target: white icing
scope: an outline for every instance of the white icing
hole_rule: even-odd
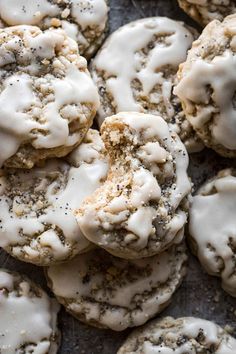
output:
[[[52,18],[56,17],[59,18],[66,18],[71,16],[75,24],[80,26],[83,30],[88,27],[98,26],[104,28],[107,16],[108,8],[105,0],[70,0],[71,9],[65,10],[67,12],[63,12],[59,6],[48,0],[0,0],[0,16],[5,23],[9,25],[19,25],[23,24],[32,25],[39,25],[42,20],[47,17]],[[66,0],[58,1],[61,6],[66,6],[67,2]]]
[[[174,250],[173,248],[167,252],[164,252],[160,255],[139,260],[131,261],[113,257],[100,251],[93,251],[79,256],[75,258],[63,265],[52,266],[47,269],[48,276],[52,284],[52,289],[56,296],[64,299],[65,303],[70,299],[68,303],[68,308],[78,314],[85,313],[87,319],[94,320],[115,330],[121,330],[127,328],[130,324],[135,326],[140,325],[145,322],[158,311],[161,306],[170,298],[176,286],[175,285],[167,291],[158,289],[160,284],[165,284],[173,275],[173,268]],[[96,259],[95,252],[100,252],[99,258],[107,257],[111,260],[112,264],[100,270],[94,267],[94,259]],[[131,280],[127,276],[127,268],[132,265],[136,267]],[[182,269],[182,263],[185,258],[184,254],[182,260],[177,262],[174,267],[177,273]],[[92,275],[88,276],[89,280],[84,282],[84,276],[90,273],[89,269],[92,269]],[[153,294],[146,298],[143,297],[143,292],[147,293],[153,291]],[[142,270],[147,268],[152,271],[144,276]],[[101,304],[106,304],[105,309],[102,313],[99,308]],[[114,274],[116,278],[108,278],[109,274]],[[140,309],[136,308],[136,303],[140,301]],[[175,284],[181,280],[179,278]]]
[[[190,212],[190,233],[197,244],[197,254],[204,267],[212,274],[217,275],[222,277],[223,286],[231,295],[236,296],[236,286],[235,263],[234,258],[235,256],[234,249],[236,242],[236,205],[235,201],[236,195],[236,178],[230,175],[225,177],[219,178],[208,184],[205,188],[207,190],[214,187],[215,191],[214,194],[207,195],[201,194],[194,196]],[[223,263],[223,270],[221,267],[220,258]],[[229,246],[230,238],[232,243],[232,247]]]
[[[0,75],[5,73],[4,65],[8,62],[14,62],[17,60],[5,55],[13,49],[22,52],[22,58],[18,59],[16,73],[2,81],[2,89],[0,95],[0,127],[1,131],[0,136],[0,167],[4,161],[16,153],[22,142],[31,141],[32,145],[37,149],[46,148],[53,148],[61,146],[72,146],[79,141],[81,132],[78,130],[70,134],[68,124],[74,120],[80,118],[79,124],[85,125],[86,120],[91,118],[81,113],[69,114],[68,120],[62,117],[61,110],[64,106],[69,105],[77,107],[84,103],[91,103],[95,111],[99,104],[97,91],[87,71],[80,70],[75,64],[64,60],[65,65],[63,78],[51,77],[49,74],[43,78],[34,77],[41,71],[39,64],[35,60],[35,58],[48,59],[54,58],[54,66],[59,65],[55,53],[55,48],[60,48],[64,45],[65,38],[62,32],[54,31],[46,31],[43,33],[32,27],[20,27],[29,46],[23,50],[19,35],[12,34],[12,39],[1,46],[0,51],[2,55],[0,62],[1,68]],[[45,104],[36,94],[35,86],[36,84],[41,86],[45,93],[49,90],[52,92],[52,99]],[[22,73],[22,67],[19,61],[24,59],[28,61],[30,57],[32,59],[30,66],[23,68],[27,73]],[[81,68],[86,68],[86,61],[82,58],[78,56],[78,60]],[[9,28],[6,33],[14,33],[14,29]],[[74,49],[75,43],[71,41],[69,44]],[[33,30],[38,34],[32,37]],[[2,30],[0,34],[3,37],[5,32]]]
[[[91,194],[95,189],[99,187],[102,180],[106,177],[107,169],[107,163],[105,159],[98,150],[102,150],[103,146],[98,132],[93,131],[89,131],[86,137],[90,139],[90,143],[84,143],[77,148],[69,159],[77,167],[58,160],[51,160],[43,167],[35,168],[26,173],[16,172],[21,184],[25,186],[20,188],[27,197],[28,188],[33,186],[35,191],[40,192],[44,197],[47,202],[41,202],[39,198],[37,205],[30,210],[28,205],[16,194],[12,200],[5,195],[5,190],[4,186],[7,187],[7,177],[0,177],[0,181],[3,181],[3,187],[1,191],[0,206],[0,217],[1,221],[0,236],[0,246],[4,248],[22,245],[13,251],[16,256],[22,253],[21,249],[24,245],[26,241],[25,237],[22,237],[21,232],[31,238],[30,247],[24,248],[31,260],[38,257],[38,252],[34,252],[36,247],[49,247],[52,255],[58,260],[66,258],[69,252],[68,247],[74,246],[74,254],[82,251],[88,247],[89,243],[82,234],[72,211],[80,206],[84,198]],[[65,185],[60,185],[60,180],[55,179],[60,174],[69,175]],[[65,238],[65,244],[62,243],[54,227],[59,227],[62,231]],[[42,210],[41,215],[37,216],[37,210]],[[48,176],[55,177],[52,181],[48,180]],[[45,225],[49,225],[50,229],[45,231]],[[8,210],[13,200],[13,209]],[[34,235],[38,233],[40,234],[36,240]],[[93,138],[96,143],[93,150]],[[89,158],[89,163],[85,161]]]
[[[155,225],[155,219],[162,216],[166,227],[165,235],[161,241],[167,244],[172,242],[186,222],[186,213],[178,209],[181,202],[191,190],[191,185],[187,175],[188,157],[185,148],[176,135],[171,133],[167,124],[161,117],[146,114],[129,112],[127,113],[120,113],[105,120],[102,133],[107,130],[112,141],[113,136],[109,131],[117,121],[120,125],[127,126],[132,137],[127,145],[125,160],[121,155],[121,161],[114,162],[114,166],[111,166],[109,177],[94,198],[92,197],[88,203],[83,204],[77,212],[77,220],[85,236],[91,241],[105,248],[111,253],[121,256],[121,252],[125,252],[125,258],[139,258],[144,255],[139,253],[150,246],[153,255],[156,251],[154,246],[149,245],[155,237],[156,230]],[[175,180],[170,187],[164,187],[162,191],[158,178],[169,178],[176,174]],[[140,159],[136,158],[128,144],[132,145],[132,139],[141,143],[137,155]],[[119,195],[109,195],[110,188],[115,189],[117,184],[121,186]],[[130,161],[129,172],[124,172],[122,164]],[[130,244],[127,250],[121,251],[120,243]],[[159,160],[162,167],[165,162],[166,170],[160,171],[158,167]],[[173,213],[168,220],[168,205]],[[130,192],[125,194],[125,185],[129,185]],[[123,238],[122,243],[119,237],[119,229]],[[114,141],[116,141],[118,133],[114,132]],[[105,198],[100,197],[104,192]],[[113,238],[112,231],[116,234]],[[134,255],[130,250],[135,250]],[[165,146],[165,150],[159,145]],[[164,189],[168,188],[168,194]],[[175,164],[171,165],[173,160]]]
[[[105,0],[73,0],[71,5],[71,14],[72,16],[79,25],[84,29],[87,27],[99,26],[103,28],[106,21],[108,9],[107,5]]]
[[[190,70],[184,76],[176,87],[175,92],[184,104],[186,112],[190,121],[194,128],[201,130],[207,124],[211,123],[210,133],[215,143],[220,144],[231,150],[236,150],[236,114],[234,98],[236,79],[236,57],[228,50],[221,56],[216,56],[210,63],[200,58],[193,62]],[[208,91],[209,85],[214,92],[211,96],[215,104],[210,103],[210,97]],[[197,107],[196,114],[192,115],[194,105]]]
[[[205,339],[205,350],[209,349],[213,345],[217,346],[215,353],[218,354],[233,354],[236,347],[236,340],[231,337],[226,336],[223,332],[223,330],[214,323],[206,320],[195,318],[188,317],[183,319],[183,324],[181,328],[176,331],[174,328],[173,332],[167,329],[163,331],[161,329],[157,329],[152,335],[156,338],[160,337],[162,335],[167,338],[177,341],[180,335],[184,337],[188,337],[189,341],[186,342],[181,345],[176,346],[172,348],[164,344],[158,345],[153,344],[150,340],[145,340],[142,346],[143,351],[142,352],[144,354],[186,354],[184,353],[193,354],[197,354],[197,345],[191,340],[196,339],[200,331],[204,333]],[[136,352],[141,354],[141,350]],[[127,353],[132,354],[129,350]],[[222,341],[221,335],[224,339]]]
[[[0,0],[0,15],[1,19],[9,25],[37,25],[44,17],[49,16],[57,16],[60,12],[60,8],[56,5],[53,4],[47,0],[4,0]]]
[[[93,62],[93,66],[94,70],[104,72],[106,80],[106,89],[113,97],[116,108],[116,112],[127,111],[133,111],[144,112],[144,108],[135,99],[131,85],[133,80],[138,79],[142,85],[144,95],[149,96],[150,103],[158,103],[158,101],[164,99],[164,103],[170,119],[174,116],[174,110],[170,103],[171,91],[173,83],[171,78],[165,79],[162,72],[163,68],[169,65],[177,71],[179,64],[185,60],[187,51],[193,40],[193,36],[182,24],[167,18],[158,17],[136,21],[121,28],[113,34],[103,47]],[[166,44],[160,43],[156,43],[154,48],[143,58],[144,56],[137,54],[153,40],[155,41],[155,36],[165,35]],[[157,93],[150,95],[150,93],[157,84],[162,86],[162,99]],[[106,114],[101,107],[99,111],[100,125],[104,119]],[[94,77],[96,79],[96,73]]]
[[[2,354],[7,354],[18,353],[22,344],[28,344],[25,349],[29,353],[31,348],[34,354],[44,354],[51,353],[51,338],[54,329],[53,317],[59,310],[57,305],[53,311],[52,306],[52,302],[44,292],[40,291],[40,297],[37,297],[29,293],[30,286],[26,281],[22,280],[19,285],[19,289],[21,290],[21,296],[19,296],[14,289],[14,276],[0,269],[0,306],[1,310],[0,323],[0,346]],[[8,290],[10,294],[6,295],[4,289]]]

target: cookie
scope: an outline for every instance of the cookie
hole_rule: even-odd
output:
[[[99,105],[97,90],[88,72],[86,60],[78,54],[78,48],[76,42],[66,36],[65,31],[55,30],[48,30],[43,32],[36,27],[28,26],[18,26],[0,29],[0,76],[1,80],[0,91],[0,167],[3,165],[16,168],[32,168],[35,163],[50,157],[60,157],[67,154],[82,141],[87,131],[92,124],[94,116]]]
[[[178,0],[180,7],[191,17],[204,27],[210,22],[215,19],[219,20],[223,20],[227,16],[236,12],[236,5],[235,0],[197,0]]]
[[[36,0],[32,1],[28,0],[0,0],[0,27],[4,27],[20,25],[34,25],[43,30],[50,28],[61,28],[72,38],[78,43],[80,54],[84,56],[88,59],[96,52],[104,39],[107,25],[108,15],[108,0]]]
[[[1,310],[0,323],[0,343],[1,353],[8,354],[17,353],[27,354],[25,353],[56,354],[60,343],[60,333],[57,327],[57,314],[59,310],[59,306],[56,301],[48,297],[44,291],[24,276],[1,269],[0,270],[0,306]]]
[[[191,46],[194,36],[193,31],[187,27],[182,23],[163,17],[155,17],[140,20],[130,23],[120,28],[110,36],[92,62],[91,67],[91,72],[93,79],[99,90],[101,105],[98,111],[98,122],[100,126],[105,117],[124,111],[135,111],[145,113],[160,115],[165,119],[180,136],[185,143],[189,151],[198,151],[202,149],[203,145],[198,138],[185,118],[179,100],[173,93],[173,89],[179,64],[186,60],[187,51]]]
[[[142,324],[165,308],[171,300],[173,294],[180,284],[186,272],[186,268],[185,263],[187,258],[184,245],[174,245],[173,247],[159,255],[148,258],[136,260],[124,260],[113,256],[100,249],[96,249],[85,254],[78,256],[69,262],[62,265],[52,266],[47,269],[48,284],[61,304],[63,304],[70,313],[81,321],[94,326],[104,328],[109,328],[116,331],[121,331],[129,327],[137,326]]]
[[[49,160],[44,166],[34,168],[30,170],[23,170],[15,169],[3,170],[0,179],[0,246],[13,256],[21,260],[39,265],[47,265],[69,260],[77,254],[87,251],[91,246],[90,242],[84,237],[76,221],[73,210],[79,207],[83,200],[87,196],[100,186],[101,182],[105,179],[108,167],[107,162],[103,154],[104,147],[98,132],[94,130],[89,130],[83,143],[68,157],[67,161],[56,159]]]
[[[235,32],[236,20],[236,14],[226,18],[222,23],[216,20],[212,22],[206,27],[198,40],[194,42],[192,47],[188,53],[187,61],[181,65],[179,70],[178,77],[179,82],[175,90],[175,92],[179,97],[182,102],[183,108],[187,118],[197,133],[207,146],[212,148],[221,155],[227,157],[236,157],[236,112],[235,108],[236,100],[235,94],[236,76],[236,36]]]
[[[236,226],[236,221],[235,217],[236,213],[236,171],[228,169],[220,171],[214,178],[203,185],[194,197],[190,211],[190,220],[189,231],[191,236],[190,241],[193,251],[197,256],[203,266],[209,274],[221,277],[223,289],[236,298],[236,266],[235,262],[236,254],[236,236],[235,232]]]
[[[116,256],[131,259],[146,257],[160,253],[177,240],[182,237],[182,231],[187,219],[187,197],[191,189],[191,185],[187,175],[188,157],[185,147],[176,134],[171,132],[167,124],[161,117],[141,113],[127,112],[106,118],[101,128],[102,138],[104,142],[107,156],[109,156],[109,170],[107,178],[103,185],[87,198],[83,202],[80,208],[76,212],[77,220],[85,236],[92,242],[105,249]]]
[[[232,354],[236,352],[236,340],[223,329],[214,323],[206,320],[192,317],[186,317],[175,319],[171,317],[166,317],[159,320],[155,320],[142,328],[134,331],[119,350],[117,354],[178,354],[193,353]]]

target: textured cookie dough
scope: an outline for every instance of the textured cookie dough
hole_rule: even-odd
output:
[[[236,34],[235,30],[236,24],[236,14],[226,18],[222,23],[216,20],[210,23],[204,30],[198,40],[194,42],[192,47],[188,53],[187,61],[180,66],[178,77],[179,82],[175,90],[180,99],[187,118],[198,134],[207,146],[212,148],[221,155],[228,157],[236,157],[236,97],[235,93],[236,81]]]
[[[12,273],[6,270],[0,269],[0,307],[1,311],[0,322],[0,352],[3,354],[11,354],[15,353],[24,354],[32,353],[39,354],[56,354],[60,341],[60,334],[57,327],[57,314],[59,310],[59,306],[55,300],[49,298],[45,292],[25,277],[16,273]]]
[[[89,59],[97,50],[104,39],[107,25],[108,15],[108,0],[23,0],[0,0],[0,27],[4,27],[20,25],[33,25],[37,26],[43,30],[50,28],[61,28],[72,38],[78,43],[80,54]]]
[[[108,165],[103,153],[104,147],[98,132],[94,130],[89,130],[83,143],[70,154],[67,161],[57,159],[49,160],[44,166],[26,170],[3,170],[0,174],[0,246],[13,256],[21,260],[39,265],[48,265],[68,260],[80,253],[87,251],[91,246],[90,242],[84,237],[76,221],[73,210],[81,205],[82,201],[96,189],[106,177]]]
[[[209,353],[216,354],[234,354],[236,351],[236,340],[223,329],[214,323],[206,320],[192,317],[188,317],[175,319],[171,317],[166,317],[160,320],[155,320],[142,328],[134,331],[128,338],[120,349],[117,354],[195,354],[200,353],[205,354]]]
[[[101,105],[98,111],[98,122],[100,126],[106,117],[122,111],[133,111],[161,115],[167,122],[171,123],[172,128],[178,133],[190,152],[201,150],[204,146],[197,137],[191,126],[185,118],[179,100],[173,93],[173,89],[179,64],[186,60],[187,50],[190,48],[195,35],[183,24],[164,17],[156,17],[154,18],[147,18],[130,23],[122,27],[112,34],[92,62],[91,67],[91,72],[93,79],[99,90]]]
[[[171,133],[167,124],[161,117],[140,113],[126,112],[107,118],[100,129],[105,146],[106,153],[109,157],[110,167],[107,179],[103,185],[87,198],[83,202],[80,208],[76,211],[77,219],[83,233],[88,239],[116,256],[129,259],[147,257],[161,252],[182,237],[182,230],[187,218],[187,197],[191,189],[191,185],[187,175],[188,157],[185,147],[175,133]]]
[[[235,0],[178,0],[180,7],[191,17],[198,22],[203,26],[207,25],[211,21],[216,19],[219,20],[223,20],[227,16],[236,12],[236,4]]]
[[[28,26],[18,26],[0,29],[0,149],[0,168],[3,164],[8,167],[25,168],[32,168],[35,163],[50,157],[59,157],[68,154],[73,148],[79,144],[92,124],[93,118],[99,105],[98,93],[87,69],[86,60],[78,54],[78,48],[75,41],[66,36],[65,32],[61,30],[48,30],[43,32],[36,27]]]
[[[173,294],[180,284],[186,272],[186,268],[185,263],[187,258],[184,245],[176,245],[159,255],[139,260],[130,261],[117,258],[107,253],[101,249],[94,250],[75,258],[66,264],[55,266],[51,266],[47,270],[48,283],[60,303],[62,303],[70,313],[80,320],[93,326],[112,329],[116,331],[120,331],[130,327],[137,326],[142,324],[165,308],[171,300]]]
[[[190,223],[189,228],[191,245],[193,250],[208,273],[221,277],[223,288],[234,297],[236,297],[236,262],[235,264],[236,255],[236,170],[221,170],[216,177],[209,181],[198,191],[197,195],[193,197],[192,205],[190,211]]]

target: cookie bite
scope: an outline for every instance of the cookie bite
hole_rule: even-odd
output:
[[[87,62],[78,52],[78,47],[75,41],[66,36],[65,31],[55,30],[47,30],[43,33],[38,27],[26,26],[18,26],[0,29],[0,76],[1,80],[0,91],[0,167],[3,165],[16,168],[32,168],[35,163],[50,157],[60,157],[66,155],[81,142],[92,123],[94,116],[99,105],[98,93],[87,69]]]
[[[29,353],[52,354],[56,354],[60,343],[60,333],[57,327],[57,314],[60,307],[56,300],[49,298],[47,294],[38,286],[24,276],[0,268],[0,306],[1,310],[0,323],[0,344],[1,352],[6,354],[17,353]]]
[[[1,171],[0,182],[0,246],[13,256],[21,260],[43,266],[69,260],[77,254],[82,253],[91,248],[91,244],[83,235],[76,221],[74,210],[80,206],[84,198],[91,194],[102,182],[106,177],[108,166],[104,153],[104,147],[98,131],[89,130],[83,143],[68,156],[67,161],[56,159],[48,160],[46,164],[40,167],[35,167],[31,170],[5,169]]]
[[[51,28],[62,28],[67,34],[69,36],[77,42],[79,47],[79,53],[89,59],[97,50],[104,40],[107,27],[108,15],[108,0],[86,0],[82,1],[78,0],[20,0],[0,0],[0,27],[2,28],[10,26],[23,25],[31,25],[38,26],[40,29],[45,30]]]
[[[191,152],[202,150],[203,145],[197,137],[191,126],[185,118],[181,106],[179,99],[173,94],[173,89],[176,79],[176,74],[178,70],[179,64],[186,60],[187,52],[196,36],[194,30],[179,22],[163,17],[155,17],[153,18],[147,18],[130,23],[120,28],[109,37],[91,64],[91,73],[94,81],[98,88],[100,97],[101,105],[98,111],[98,122],[100,126],[104,119],[108,116],[124,111],[134,111],[162,116],[167,122],[171,124],[173,130],[177,132],[185,143],[187,148]]]
[[[64,305],[71,314],[83,322],[101,328],[109,328],[116,331],[121,331],[127,328],[141,325],[161,311],[170,303],[173,294],[180,284],[186,272],[186,268],[185,264],[187,259],[185,245],[175,245],[161,254],[148,258],[136,260],[124,260],[113,256],[101,249],[96,249],[85,254],[76,257],[72,260],[62,265],[47,267],[47,271],[48,284],[60,303]]]
[[[236,340],[223,329],[214,323],[206,320],[193,317],[185,317],[175,319],[171,317],[166,317],[159,320],[155,320],[139,329],[134,331],[119,350],[117,354],[166,354],[203,353],[226,354],[234,354],[236,350]]]
[[[169,129],[168,125],[161,117],[133,112],[125,112],[106,118],[101,128],[101,133],[105,146],[105,151],[109,159],[109,170],[107,178],[103,185],[87,198],[75,212],[80,227],[85,236],[91,241],[116,256],[129,259],[148,257],[161,252],[182,237],[182,231],[187,219],[188,204],[187,199],[191,189],[191,184],[187,175],[188,155],[184,146],[177,135]]]
[[[236,221],[235,217],[236,213],[236,170],[228,169],[219,172],[215,177],[204,184],[193,198],[193,201],[190,209],[189,238],[192,249],[194,253],[198,258],[203,266],[209,274],[220,277],[222,282],[222,287],[231,295],[236,297],[236,266],[235,262],[236,256]]]
[[[236,67],[236,36],[235,32],[236,20],[236,14],[226,18],[223,22],[215,21],[211,22],[204,30],[202,34],[189,51],[186,62],[181,65],[178,74],[178,84],[175,91],[182,103],[183,109],[187,118],[197,133],[206,145],[214,150],[221,155],[227,157],[236,157],[236,111],[235,107]]]
[[[216,19],[221,21],[227,16],[236,12],[236,4],[234,0],[200,0],[202,1],[196,0],[177,0],[180,6],[185,12],[202,26],[206,26],[211,21]]]

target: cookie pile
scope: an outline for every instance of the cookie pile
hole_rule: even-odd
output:
[[[168,305],[186,273],[187,249],[184,235],[189,213],[189,240],[190,248],[210,274],[221,277],[223,288],[236,298],[236,240],[235,227],[236,173],[234,169],[223,170],[191,197],[192,184],[187,172],[189,161],[188,153],[202,151],[205,146],[213,149],[222,156],[236,158],[236,111],[235,107],[236,67],[236,14],[219,21],[210,19],[222,18],[235,8],[230,1],[214,2],[179,1],[180,5],[194,18],[203,24],[210,22],[199,37],[197,31],[183,23],[163,17],[146,18],[127,24],[116,31],[102,44],[106,32],[108,16],[108,4],[106,0],[40,0],[30,1],[0,0],[0,247],[18,260],[44,267],[48,286],[65,309],[79,320],[92,326],[120,331],[142,325],[159,313]],[[0,353],[31,353],[52,354],[57,352],[60,340],[57,324],[58,303],[50,298],[43,290],[22,275],[2,269],[0,273]],[[117,353],[204,353],[233,354],[236,349],[236,341],[224,330],[211,322],[195,318],[174,319],[169,317],[151,323],[131,336]],[[87,61],[94,55],[101,48],[88,66]]]

